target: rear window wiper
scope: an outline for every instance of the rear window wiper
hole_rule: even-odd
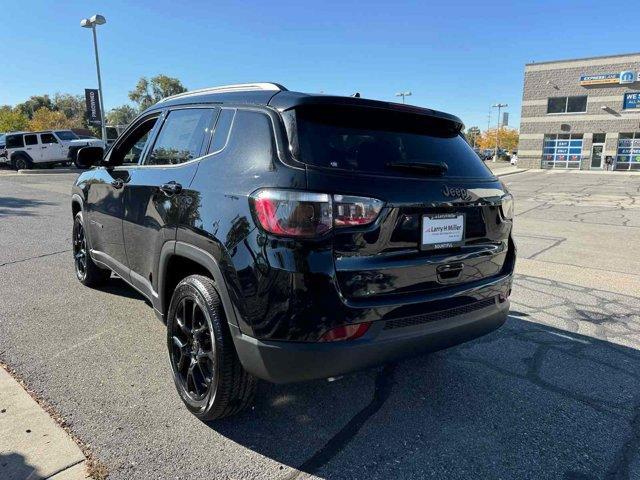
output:
[[[404,162],[387,163],[386,168],[415,172],[419,172],[428,175],[442,175],[447,172],[448,168],[447,164],[443,162],[426,162],[408,161]]]

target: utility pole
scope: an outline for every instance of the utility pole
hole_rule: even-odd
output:
[[[501,109],[507,107],[508,105],[509,104],[504,104],[498,103],[493,105],[492,104],[492,108],[498,108],[498,116],[496,134],[496,146],[495,146],[493,162],[496,162],[498,157],[499,136],[500,130],[500,117]]]

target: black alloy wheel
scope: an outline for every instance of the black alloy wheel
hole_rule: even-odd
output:
[[[86,279],[87,273],[87,246],[83,223],[77,219],[75,220],[73,230],[73,252],[76,276],[82,282]]]
[[[215,345],[204,309],[199,305],[198,300],[195,296],[186,296],[181,299],[176,309],[175,320],[171,325],[170,348],[171,361],[177,379],[188,398],[196,406],[200,406],[207,397],[211,389],[215,389],[214,377],[215,369]]]
[[[198,418],[204,421],[218,419],[236,414],[249,406],[255,394],[257,379],[245,371],[237,355],[223,306],[218,292],[212,279],[202,275],[190,275],[178,283],[173,292],[167,315],[167,345],[176,388],[187,409]]]
[[[72,251],[76,276],[83,285],[90,287],[97,287],[109,280],[111,274],[110,270],[98,267],[93,261],[89,252],[87,237],[84,225],[82,212],[80,211],[75,215],[72,233]]]

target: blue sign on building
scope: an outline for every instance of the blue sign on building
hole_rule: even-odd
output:
[[[640,108],[640,92],[635,92],[631,93],[624,93],[623,109],[636,109]]]
[[[622,84],[627,84],[634,83],[636,80],[636,72],[634,71],[624,71],[620,73],[619,83]]]

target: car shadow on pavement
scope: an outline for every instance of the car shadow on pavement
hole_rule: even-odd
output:
[[[501,330],[455,348],[329,382],[321,381],[290,385],[261,384],[253,410],[241,416],[210,423],[210,427],[227,438],[296,470],[283,471],[283,478],[301,478],[311,473],[323,478],[561,478],[567,480],[611,478],[640,478],[640,349],[620,345],[626,336],[640,337],[638,299],[520,275],[516,287],[536,294],[535,308],[527,306],[528,300],[513,303],[513,313]],[[548,325],[545,315],[553,316],[562,328]]]
[[[53,203],[39,200],[11,197],[0,197],[0,217],[5,216],[36,216],[35,209],[42,206],[54,205]]]

